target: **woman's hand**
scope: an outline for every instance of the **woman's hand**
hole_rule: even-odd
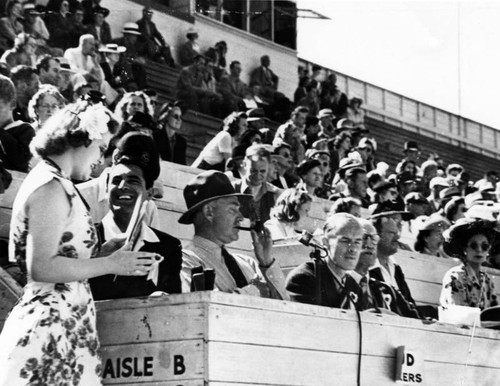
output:
[[[142,276],[147,274],[153,267],[153,263],[162,257],[154,253],[146,252],[139,252],[120,250],[109,256],[111,264],[111,272],[117,275],[126,276]]]
[[[126,238],[113,238],[113,239],[106,241],[101,247],[97,255],[97,257],[103,257],[108,256],[115,252],[119,250],[126,251],[131,250],[131,245],[129,245],[125,246]]]

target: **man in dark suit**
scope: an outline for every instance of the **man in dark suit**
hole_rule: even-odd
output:
[[[338,213],[328,217],[323,229],[323,253],[327,252],[325,257],[319,262],[318,267],[320,272],[319,281],[315,274],[315,262],[306,262],[291,271],[287,278],[286,287],[291,300],[299,302],[345,309],[352,309],[359,308],[359,287],[356,281],[347,273],[356,267],[361,250],[363,238],[363,229],[357,218],[347,213]]]
[[[147,6],[143,10],[143,17],[136,22],[141,33],[141,37],[139,39],[139,43],[142,47],[143,54],[152,60],[169,65],[170,67],[174,67],[175,65],[171,52],[170,46],[166,42],[164,38],[152,21],[153,12],[151,8]]]
[[[128,143],[125,147],[122,143],[118,145],[119,150],[115,157],[115,164],[110,171],[109,180],[109,193],[110,211],[96,227],[99,238],[102,243],[101,256],[123,244],[123,238],[133,217],[134,210],[137,200],[143,200],[147,195],[147,190],[151,188],[160,171],[159,158],[154,142],[149,136],[139,133],[129,133],[120,141]],[[89,280],[93,295],[95,300],[112,299],[141,296],[147,296],[157,291],[169,293],[181,293],[180,273],[182,264],[182,249],[180,241],[172,236],[148,226],[144,222],[140,222],[139,229],[133,238],[131,249],[139,251],[153,252],[162,257],[156,268],[147,276],[127,276],[105,275]]]
[[[175,102],[173,103],[167,103],[163,105],[160,111],[158,121],[161,126],[160,130],[156,130],[153,134],[154,139],[160,154],[161,159],[167,161],[176,163],[186,165],[186,156],[187,140],[178,132],[181,130],[182,122],[182,111],[180,105]]]

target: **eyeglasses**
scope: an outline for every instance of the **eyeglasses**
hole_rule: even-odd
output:
[[[380,241],[380,236],[377,234],[364,234],[363,237],[363,242],[365,242],[369,240],[373,243],[376,244]]]
[[[476,242],[471,242],[467,247],[473,250],[477,250],[479,246],[482,251],[488,251],[490,248],[490,244],[486,242],[484,242],[480,244]]]

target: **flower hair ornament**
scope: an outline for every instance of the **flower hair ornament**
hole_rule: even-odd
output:
[[[103,134],[108,133],[108,123],[110,120],[110,116],[105,107],[100,103],[99,104],[89,105],[85,110],[78,114],[79,122],[80,120],[79,128],[84,131],[88,133],[88,140],[98,140],[103,138]]]

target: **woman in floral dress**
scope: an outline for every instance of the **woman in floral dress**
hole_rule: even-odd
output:
[[[89,259],[97,251],[95,231],[85,203],[71,182],[70,178],[87,179],[90,173],[91,165],[100,161],[116,125],[109,111],[101,104],[93,105],[84,100],[59,111],[37,134],[31,145],[32,149],[42,160],[26,177],[19,191],[13,206],[10,241],[10,256],[16,259],[26,270],[28,281],[22,297],[9,315],[0,337],[0,385],[99,385],[101,365],[98,353],[99,342],[96,330],[94,305],[87,279],[106,274],[131,275],[146,275],[150,269],[155,255],[148,253],[125,251],[127,246],[100,259]]]
[[[444,275],[440,302],[443,307],[454,305],[473,307],[478,307],[482,309],[498,305],[498,301],[492,280],[482,268],[482,264],[487,260],[489,250],[496,238],[500,237],[500,233],[496,231],[494,221],[476,220],[468,218],[459,219],[447,232],[447,236],[443,248],[448,255],[460,258],[463,261],[461,265],[452,268]]]

